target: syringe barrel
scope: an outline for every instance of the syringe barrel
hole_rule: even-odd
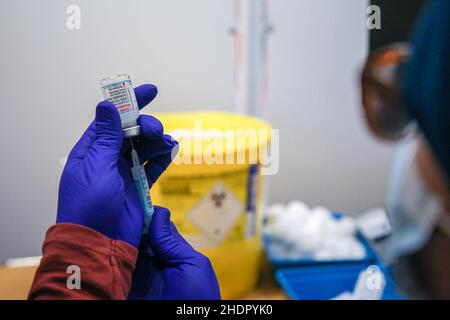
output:
[[[139,166],[135,166],[131,168],[134,182],[139,195],[140,201],[144,211],[144,228],[143,233],[147,233],[152,216],[153,216],[154,210],[151,198],[149,191],[149,187],[144,167],[143,165]]]

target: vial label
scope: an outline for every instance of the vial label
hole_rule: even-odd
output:
[[[118,111],[122,114],[130,112],[134,112],[138,109],[134,91],[132,87],[131,80],[122,81],[113,83],[103,86],[104,94],[106,99],[111,102],[117,107]]]

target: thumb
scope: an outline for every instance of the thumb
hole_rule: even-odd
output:
[[[168,209],[161,207],[155,206],[154,209],[155,210],[150,224],[149,233],[149,240],[156,257],[164,264],[172,266],[177,265],[195,257],[197,253],[181,236],[177,234],[170,221],[170,213]]]
[[[123,138],[123,132],[119,113],[114,105],[108,101],[102,101],[97,106],[95,120],[95,130],[96,138],[93,147],[99,151],[104,155],[118,158],[122,146]]]

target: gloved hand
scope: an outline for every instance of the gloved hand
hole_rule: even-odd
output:
[[[215,273],[208,258],[195,250],[188,244],[178,232],[170,219],[170,212],[165,208],[155,206],[155,211],[150,226],[148,235],[144,236],[142,240],[142,245],[150,245],[156,257],[150,257],[140,251],[133,277],[132,286],[128,298],[141,300],[156,299],[187,300],[217,300],[221,298],[219,287]]]
[[[97,231],[112,239],[122,240],[138,248],[141,239],[143,226],[143,210],[133,180],[130,167],[131,163],[129,141],[124,141],[119,113],[113,104],[107,101],[98,103],[95,119],[88,128],[70,153],[60,181],[57,216],[57,223],[72,223],[88,227]],[[142,134],[140,141],[135,143],[135,147],[142,160],[150,160],[145,167],[150,188],[171,162],[172,150],[177,147],[177,142],[167,135],[163,134],[162,124],[154,117],[147,115],[141,115],[138,120]],[[138,104],[141,109],[153,100],[157,93],[157,88],[152,85],[144,85],[135,89]]]

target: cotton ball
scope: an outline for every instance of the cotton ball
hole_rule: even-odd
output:
[[[328,237],[323,240],[322,247],[325,250],[331,253],[333,259],[339,258],[346,255],[346,247],[341,238],[334,236],[330,237]]]
[[[263,227],[263,234],[270,237],[273,236],[274,233],[276,233],[272,224],[268,224]]]
[[[343,259],[351,259],[352,257],[353,240],[354,239],[346,237],[348,238],[341,238],[338,242],[337,241],[338,245],[336,248],[336,252],[335,252],[337,257]]]
[[[286,259],[313,258],[319,260],[350,259],[360,259],[365,257],[366,253],[364,248],[354,236],[356,229],[356,224],[353,218],[344,216],[336,220],[331,211],[324,207],[319,206],[311,209],[303,203],[299,201],[293,201],[286,206],[281,204],[275,204],[270,207],[268,211],[269,221],[265,228],[265,233],[271,237],[272,255]]]
[[[287,211],[287,206],[284,206],[286,205],[280,203],[276,203],[276,204],[271,205],[268,210],[268,214],[275,215],[280,215]]]
[[[328,219],[333,216],[332,215],[330,210],[324,207],[316,206],[318,207],[314,207],[311,211],[312,216],[313,215],[317,215],[323,219]]]
[[[296,244],[298,248],[302,250],[307,252],[311,252],[315,251],[319,249],[321,245],[323,236],[321,235],[323,234],[324,218],[320,214],[316,214],[310,216],[306,221],[306,222],[297,234],[296,240]]]
[[[290,212],[295,212],[295,213],[303,215],[304,214],[309,214],[310,210],[310,209],[307,205],[302,202],[298,201],[291,201],[287,207],[287,210]]]
[[[266,233],[270,235],[275,239],[278,239],[284,241],[288,244],[296,241],[297,234],[302,222],[299,218],[299,216],[293,212],[288,211],[283,214],[277,217],[275,221],[266,228]]]
[[[286,247],[283,244],[275,242],[272,242],[270,245],[271,254],[275,257],[278,258],[284,258],[288,255],[288,251]]]
[[[280,224],[284,224],[282,225],[290,229],[290,227],[295,228],[295,232],[302,228],[307,222],[310,216],[307,212],[303,211],[296,210],[295,208],[290,207],[284,214],[279,217],[278,222]]]
[[[263,233],[268,236],[273,237],[275,237],[283,231],[278,229],[280,229],[278,224],[276,222],[272,222],[264,225],[263,229]]]
[[[345,216],[341,218],[341,219],[337,221],[338,231],[340,235],[345,236],[351,236],[355,234],[357,229],[355,220],[353,218],[346,216]]]
[[[325,250],[332,253],[332,259],[359,259],[365,257],[365,252],[364,247],[360,244],[358,240],[352,236],[347,236],[333,235],[323,240],[321,249]]]
[[[322,236],[325,237],[333,236],[336,232],[337,227],[336,222],[331,213],[327,208],[321,207],[316,207],[311,211],[310,216],[321,221],[321,227],[322,225],[321,232]]]
[[[270,206],[267,211],[267,222],[264,227],[264,233],[268,235],[278,234],[279,230],[279,226],[277,224],[280,215],[284,213],[286,210],[286,206],[282,204],[275,204],[271,206]]]
[[[308,215],[299,213],[295,210],[289,210],[282,215],[279,216],[275,224],[271,228],[271,235],[273,240],[278,240],[284,243],[284,245],[294,252],[288,256],[297,256],[298,258],[305,254],[305,250],[309,250],[311,241],[316,242],[317,240],[308,233],[308,228],[305,235],[305,225],[308,225]]]
[[[297,229],[297,230],[303,227],[304,224],[306,223],[310,216],[308,207],[302,203],[298,201],[295,201],[290,203],[287,207],[285,215],[287,215],[290,219],[289,223],[294,223]]]
[[[301,231],[305,222],[305,221],[304,217],[302,217],[292,212],[287,212],[284,216],[280,218],[279,223],[282,228],[284,233],[285,233],[285,237],[288,242],[296,242],[298,235]]]
[[[268,222],[270,223],[276,221],[277,218],[285,212],[286,212],[287,208],[285,205],[281,204],[273,204],[268,208],[267,213]]]
[[[353,237],[345,237],[340,239],[339,244],[339,248],[336,252],[337,257],[341,259],[361,259],[365,257],[366,253],[364,247],[360,244],[358,240]]]
[[[366,255],[366,251],[364,247],[360,242],[353,238],[352,237],[352,242],[350,250],[351,254],[351,257],[354,259],[361,259],[365,257]]]
[[[332,251],[325,249],[322,248],[314,253],[313,258],[317,260],[329,260],[334,259],[334,254]]]
[[[339,225],[337,220],[330,214],[325,218],[324,219],[324,225],[323,232],[323,236],[327,238],[334,237],[338,237],[340,234]]]
[[[274,239],[278,239],[283,236],[282,235],[284,231],[283,230],[282,225],[275,221],[269,223],[264,226],[264,234],[268,236],[273,237]]]

